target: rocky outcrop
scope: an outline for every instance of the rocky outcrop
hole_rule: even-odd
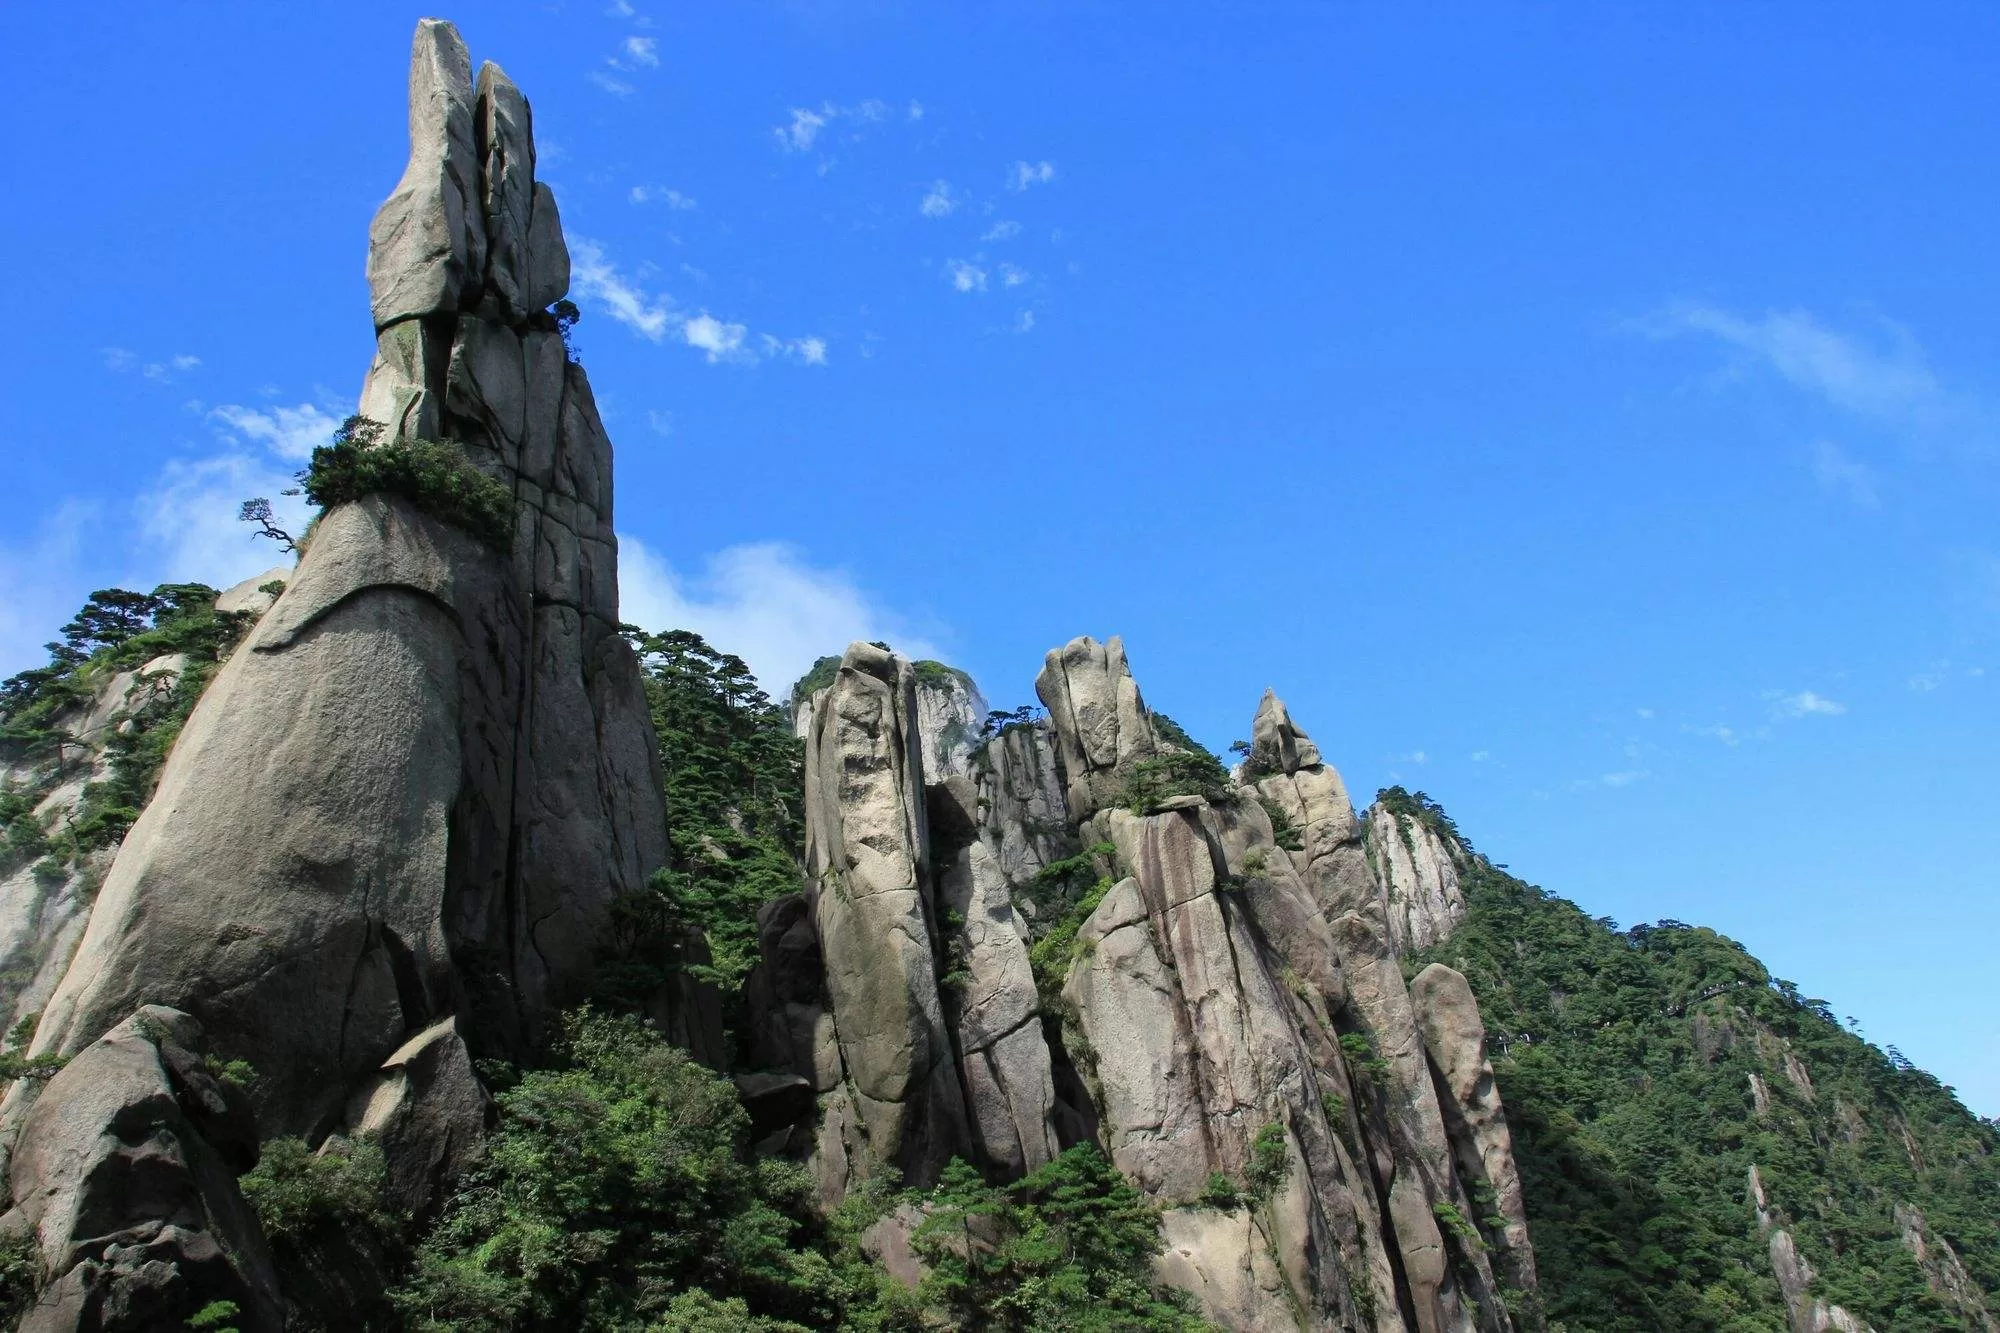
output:
[[[204,1033],[189,1014],[147,1005],[76,1054],[51,1080],[29,1112],[8,1180],[16,1203],[0,1227],[35,1237],[46,1279],[38,1301],[19,1327],[37,1333],[90,1329],[134,1333],[177,1327],[212,1301],[234,1302],[237,1326],[250,1332],[282,1328],[282,1306],[260,1228],[234,1181],[258,1161],[258,1128],[242,1092],[208,1072]]]
[[[970,1123],[982,1164],[1014,1179],[1052,1159],[1060,1151],[1054,1126],[1055,1096],[1051,1054],[1043,1036],[1039,1003],[1028,951],[1029,928],[1013,901],[1012,888],[990,831],[980,821],[977,792],[969,780],[955,775],[927,788],[946,956],[942,990],[957,1047]]]
[[[1367,812],[1367,840],[1391,947],[1403,955],[1442,943],[1465,917],[1468,908],[1459,882],[1458,861],[1463,852],[1455,840],[1427,820],[1377,804]]]
[[[1157,753],[1158,744],[1144,704],[1126,661],[1122,639],[1114,635],[1103,645],[1085,635],[1049,652],[1035,682],[1036,694],[1047,709],[1065,774],[1069,818],[1076,822],[1117,801],[1130,766]]]
[[[528,105],[496,66],[483,68],[475,91],[465,48],[448,23],[420,22],[411,59],[411,164],[373,226],[368,266],[379,347],[362,392],[362,414],[383,427],[370,448],[442,440],[511,496],[512,540],[467,531],[402,494],[373,494],[330,508],[317,523],[287,587],[221,670],[183,729],[151,804],[132,828],[105,881],[74,959],[45,1009],[34,1051],[82,1053],[141,1006],[165,1004],[195,1016],[220,1054],[255,1066],[258,1121],[272,1135],[370,1134],[382,1140],[403,1207],[427,1207],[476,1137],[483,1107],[472,1056],[525,1057],[541,1042],[549,1017],[587,979],[608,903],[642,884],[664,856],[664,812],[654,744],[635,657],[619,634],[609,446],[582,368],[569,360],[547,304],[562,295],[568,268],[551,194],[536,182]],[[18,1152],[35,1157],[45,1121],[29,1112]]]
[[[850,645],[833,683],[815,697],[806,754],[807,869],[813,913],[842,1069],[842,1085],[831,1095],[848,1103],[827,1117],[828,1127],[844,1122],[840,1151],[826,1143],[819,1154],[824,1185],[870,1175],[878,1164],[893,1165],[910,1184],[931,1184],[950,1157],[966,1152],[969,1136],[953,1046],[938,989],[940,943],[920,751],[914,729],[914,673],[908,662],[868,643]]]
[[[1162,751],[1119,642],[1079,639],[1050,654],[1036,685],[1049,719],[1010,723],[969,755],[963,773],[928,768],[912,666],[872,645],[852,645],[831,681],[795,710],[807,731],[809,899],[774,904],[760,921],[760,961],[746,991],[758,1061],[820,1092],[818,1130],[788,1136],[814,1159],[828,1204],[880,1160],[926,1180],[948,1152],[962,1150],[996,1178],[1017,1178],[1071,1143],[1091,1138],[1164,1213],[1160,1277],[1194,1294],[1210,1322],[1232,1329],[1502,1330],[1512,1328],[1492,1256],[1504,1261],[1507,1285],[1532,1291],[1535,1277],[1509,1141],[1471,994],[1444,969],[1424,988],[1423,1024],[1388,938],[1382,896],[1342,781],[1273,695],[1260,708],[1242,785],[1228,798],[1170,794],[1143,816],[1121,804],[1133,766]],[[1062,979],[1059,1002],[1036,976],[1046,966]],[[1030,947],[1076,933],[1067,955]],[[1088,903],[1079,887],[1109,871]]]
[[[915,727],[920,743],[922,770],[929,781],[968,773],[972,754],[981,746],[981,731],[988,714],[987,702],[969,674],[939,662],[926,660],[915,663]]]
[[[1950,1244],[1931,1230],[1922,1210],[1900,1203],[1894,1206],[1893,1215],[1904,1246],[1922,1269],[1928,1289],[1972,1327],[1983,1333],[2000,1333],[2000,1321],[1991,1313],[1979,1288]]]
[[[1786,1307],[1790,1333],[1872,1333],[1871,1326],[1845,1309],[1811,1293],[1816,1273],[1798,1250],[1791,1232],[1782,1225],[1766,1194],[1759,1168],[1753,1164],[1748,1171],[1748,1195],[1760,1229],[1766,1235],[1769,1261]]]
[[[1536,1288],[1536,1274],[1520,1180],[1513,1155],[1511,1135],[1487,1053],[1484,1024],[1469,984],[1463,974],[1440,964],[1430,964],[1411,982],[1410,991],[1461,1178],[1485,1218],[1496,1218],[1501,1239],[1505,1270],[1512,1286],[1525,1291]]]

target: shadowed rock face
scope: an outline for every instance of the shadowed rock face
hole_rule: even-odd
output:
[[[1509,1143],[1470,993],[1434,968],[1418,1004],[1403,979],[1358,821],[1339,777],[1273,695],[1259,708],[1248,778],[1228,801],[1176,796],[1158,814],[1138,815],[1118,804],[1127,774],[1159,745],[1119,642],[1079,639],[1050,654],[1037,684],[1049,721],[1012,727],[968,756],[969,776],[923,771],[925,711],[913,705],[908,663],[865,644],[851,647],[834,682],[805,706],[812,900],[770,908],[748,997],[762,1061],[822,1090],[819,1131],[810,1148],[828,1204],[877,1159],[932,1173],[946,1148],[937,1127],[963,1135],[973,1159],[1000,1178],[1017,1178],[1065,1144],[1092,1138],[1164,1213],[1160,1278],[1193,1293],[1209,1321],[1227,1329],[1376,1329],[1495,1333],[1511,1328],[1488,1250],[1508,1260],[1508,1280],[1530,1290],[1534,1279]],[[1056,1014],[1042,1011],[1028,950],[1065,905],[1036,879],[1043,866],[1105,843],[1094,862],[1115,879],[1081,925]],[[1475,1216],[1473,1188],[1491,1185],[1506,1228],[1476,1241],[1461,1232]],[[1233,1208],[1204,1200],[1214,1175],[1261,1189]],[[1281,848],[1272,810],[1300,837]],[[934,1075],[955,1061],[958,1098]]]
[[[465,49],[451,25],[426,19],[416,30],[410,78],[411,159],[372,227],[368,267],[379,346],[361,400],[388,440],[446,440],[514,497],[514,536],[497,548],[394,495],[375,495],[334,507],[319,520],[288,587],[218,675],[181,734],[153,801],[129,834],[37,1034],[36,1051],[80,1052],[143,1004],[167,1004],[196,1016],[219,1051],[258,1068],[257,1113],[267,1135],[371,1132],[382,1139],[405,1206],[427,1208],[476,1142],[486,1109],[469,1056],[526,1054],[589,969],[606,906],[663,860],[664,816],[655,749],[635,656],[619,635],[609,447],[582,367],[570,362],[546,305],[563,294],[569,269],[552,195],[535,181],[529,106],[501,70],[487,64],[474,86]],[[20,1151],[34,1152],[32,1117]]]
[[[845,1079],[833,1095],[847,1105],[826,1123],[845,1122],[842,1149],[821,1151],[822,1183],[868,1176],[878,1164],[894,1165],[910,1184],[930,1184],[950,1158],[969,1149],[963,1096],[938,986],[940,946],[911,663],[867,643],[850,645],[833,684],[814,698],[806,755],[807,866],[814,919]]]
[[[60,1330],[147,1330],[184,1327],[186,1319],[212,1300],[237,1303],[239,1327],[260,1332],[282,1328],[282,1307],[259,1225],[235,1186],[235,1177],[258,1161],[258,1129],[242,1095],[204,1068],[205,1040],[199,1024],[183,1012],[147,1005],[79,1053],[51,1080],[27,1116],[21,1146],[10,1161],[10,1187],[19,1204],[0,1224],[35,1237],[49,1282],[19,1328],[44,1333]]]

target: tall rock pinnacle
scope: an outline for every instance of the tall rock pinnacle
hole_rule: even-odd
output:
[[[487,1108],[470,1057],[526,1055],[587,974],[609,901],[640,886],[664,857],[664,802],[637,660],[619,633],[610,449],[583,369],[569,359],[548,304],[564,295],[570,270],[552,194],[536,181],[529,104],[491,63],[473,81],[464,45],[449,23],[420,22],[410,65],[410,163],[371,227],[368,271],[379,346],[360,401],[383,449],[420,439],[447,443],[512,496],[512,540],[473,535],[404,494],[374,493],[331,506],[315,526],[287,590],[222,669],[185,727],[150,805],[127,837],[38,1032],[34,1050],[78,1054],[148,1004],[190,1015],[219,1056],[256,1068],[255,1111],[262,1136],[368,1134],[383,1143],[403,1206],[428,1208],[480,1135]],[[34,1199],[52,1146],[23,1142],[10,1159],[13,1198]],[[27,1133],[98,1133],[90,1105],[29,1118]],[[74,1237],[44,1218],[40,1239],[54,1275],[79,1261]]]

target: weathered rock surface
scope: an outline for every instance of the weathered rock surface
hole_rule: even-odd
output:
[[[1051,1055],[1042,1034],[1041,1013],[1028,950],[1029,929],[1012,900],[1011,887],[990,832],[981,824],[975,787],[964,777],[954,776],[927,788],[946,952],[945,1008],[953,1023],[971,1126],[983,1163],[1013,1179],[1047,1162],[1060,1151],[1052,1120],[1055,1098]]]
[[[920,750],[914,729],[914,674],[909,662],[864,642],[848,648],[833,684],[815,698],[806,758],[807,867],[815,921],[845,1080],[860,1137],[847,1140],[848,1172],[865,1178],[878,1163],[894,1165],[911,1184],[929,1184],[951,1157],[967,1151],[969,1135],[954,1052],[937,985],[940,948]]]
[[[1748,1194],[1760,1229],[1767,1234],[1767,1248],[1771,1267],[1785,1303],[1791,1333],[1872,1333],[1871,1326],[1844,1309],[1812,1294],[1811,1287],[1816,1275],[1809,1263],[1799,1253],[1790,1231],[1781,1224],[1767,1197],[1758,1166],[1751,1165],[1748,1175]]]
[[[1949,1243],[1931,1230],[1922,1210],[1898,1203],[1892,1211],[1904,1245],[1923,1271],[1929,1290],[1981,1333],[2000,1333],[2000,1322],[1991,1313],[1979,1288]]]
[[[929,781],[968,773],[971,756],[981,743],[980,733],[988,712],[987,702],[969,675],[933,660],[915,664],[915,726],[919,739],[923,773]]]
[[[379,344],[361,399],[388,444],[418,436],[452,443],[514,497],[515,535],[496,547],[395,494],[338,504],[321,518],[282,594],[221,670],[185,726],[150,805],[132,828],[105,881],[74,959],[45,1009],[34,1051],[82,1053],[140,1006],[166,1004],[195,1016],[220,1054],[255,1066],[257,1115],[266,1134],[380,1138],[403,1206],[432,1204],[477,1138],[485,1109],[471,1057],[527,1055],[587,977],[610,899],[642,885],[664,856],[664,813],[655,749],[635,655],[619,635],[610,451],[583,369],[568,360],[546,304],[569,268],[546,188],[535,183],[528,105],[495,66],[485,68],[476,93],[464,47],[448,23],[419,23],[411,59],[411,163],[372,227],[368,268]],[[49,1125],[33,1111],[22,1124],[16,1163],[44,1155]]]
[[[1511,1135],[1487,1054],[1484,1024],[1470,986],[1463,974],[1440,964],[1430,964],[1411,982],[1410,991],[1462,1181],[1476,1198],[1482,1185],[1492,1195],[1494,1215],[1503,1220],[1503,1261],[1512,1286],[1533,1291],[1537,1277],[1519,1175],[1513,1156]]]
[[[1158,745],[1140,693],[1127,664],[1122,639],[1115,635],[1103,645],[1086,635],[1048,653],[1034,690],[1048,713],[1058,744],[1058,754],[1066,772],[1068,813],[1077,822],[1115,802],[1131,765],[1156,753]]]
[[[9,1169],[14,1208],[0,1226],[24,1229],[36,1238],[48,1283],[20,1327],[38,1333],[72,1330],[144,1331],[184,1327],[186,1319],[211,1301],[233,1301],[244,1330],[281,1329],[282,1307],[259,1224],[236,1186],[236,1176],[255,1165],[258,1155],[257,1124],[243,1096],[204,1068],[205,1040],[199,1024],[184,1012],[147,1005],[73,1057],[35,1098]]]
[[[1368,810],[1367,843],[1375,873],[1390,945],[1399,955],[1425,949],[1446,939],[1466,915],[1467,906],[1459,880],[1457,858],[1462,854],[1455,841],[1422,819],[1377,805]]]

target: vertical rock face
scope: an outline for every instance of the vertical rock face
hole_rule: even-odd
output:
[[[206,1071],[202,1028],[185,1013],[148,1005],[89,1045],[55,1075],[27,1115],[21,1146],[10,1163],[10,1186],[18,1204],[3,1222],[36,1238],[48,1281],[20,1329],[46,1333],[68,1330],[141,1331],[185,1327],[186,1320],[211,1301],[234,1301],[242,1329],[275,1332],[283,1325],[282,1307],[259,1225],[233,1182],[258,1161],[258,1129],[241,1094]]]
[[[1760,1230],[1767,1234],[1770,1264],[1785,1303],[1791,1333],[1871,1333],[1871,1326],[1844,1309],[1810,1293],[1816,1273],[1800,1253],[1789,1230],[1778,1224],[1779,1218],[1767,1199],[1759,1169],[1752,1164],[1748,1174],[1748,1193]]]
[[[828,1203],[879,1160],[923,1181],[955,1150],[1001,1178],[1017,1178],[1070,1143],[1091,1138],[1164,1213],[1160,1278],[1194,1294],[1210,1322],[1235,1330],[1351,1329],[1497,1333],[1512,1327],[1493,1263],[1504,1263],[1507,1284],[1531,1291],[1536,1281],[1507,1128],[1485,1056],[1483,1027],[1463,977],[1434,967],[1414,1000],[1389,937],[1384,901],[1343,783],[1275,696],[1264,697],[1242,783],[1229,799],[1171,795],[1145,815],[1122,807],[1126,776],[1160,747],[1119,641],[1080,638],[1049,654],[1036,686],[1049,720],[1011,724],[958,762],[922,738],[941,724],[923,711],[910,664],[867,644],[850,647],[833,681],[796,710],[807,737],[809,897],[767,908],[748,999],[760,1060],[821,1092],[814,1156]],[[1088,914],[1041,872],[1082,875],[1085,848],[1094,872],[1113,872]],[[1069,954],[1031,962],[1030,943],[1073,928]],[[1067,967],[1050,1012],[1034,969]]]
[[[1130,765],[1155,753],[1158,745],[1137,687],[1127,664],[1122,639],[1115,635],[1102,645],[1086,635],[1048,653],[1035,683],[1036,694],[1048,711],[1067,779],[1066,792],[1070,817],[1078,821],[1115,802]]]
[[[815,698],[806,756],[807,867],[815,922],[845,1080],[837,1095],[847,1097],[851,1123],[844,1150],[848,1174],[866,1177],[878,1163],[893,1165],[913,1184],[931,1183],[948,1160],[969,1147],[964,1102],[937,983],[940,949],[920,751],[915,731],[914,675],[910,663],[867,643],[850,645],[833,684]]]
[[[916,691],[915,727],[919,738],[924,775],[933,782],[946,776],[967,774],[972,753],[979,747],[981,726],[987,718],[987,702],[968,674],[932,660],[915,663]]]
[[[379,345],[361,400],[386,442],[445,440],[513,496],[513,539],[493,546],[396,495],[376,494],[331,508],[319,521],[288,587],[220,672],[184,728],[153,801],[131,831],[101,891],[75,959],[47,1007],[34,1049],[78,1053],[143,1004],[167,1004],[196,1016],[221,1054],[258,1068],[257,1111],[265,1134],[377,1133],[409,1206],[421,1207],[468,1151],[485,1109],[469,1055],[525,1055],[588,970],[606,905],[662,861],[665,811],[636,658],[619,635],[609,447],[582,368],[568,360],[546,303],[561,295],[569,267],[551,194],[536,182],[528,104],[490,64],[474,89],[464,47],[448,23],[419,24],[410,69],[410,166],[372,227],[368,268]],[[20,1151],[35,1151],[31,1116]]]
[[[1484,1024],[1465,976],[1440,964],[1430,964],[1411,982],[1411,994],[1461,1177],[1477,1200],[1490,1197],[1493,1214],[1503,1220],[1505,1268],[1513,1287],[1534,1290],[1536,1275],[1519,1175],[1513,1158],[1511,1136],[1487,1054]]]
[[[1368,812],[1367,837],[1391,947],[1400,955],[1427,948],[1444,940],[1464,919],[1468,908],[1459,881],[1457,861],[1462,853],[1455,842],[1425,821],[1376,804]]]
[[[1959,1314],[1968,1324],[1984,1333],[2000,1333],[2000,1322],[1990,1313],[1980,1290],[1949,1243],[1931,1231],[1923,1212],[1915,1207],[1897,1204],[1892,1211],[1904,1245],[1923,1271],[1929,1290]]]

